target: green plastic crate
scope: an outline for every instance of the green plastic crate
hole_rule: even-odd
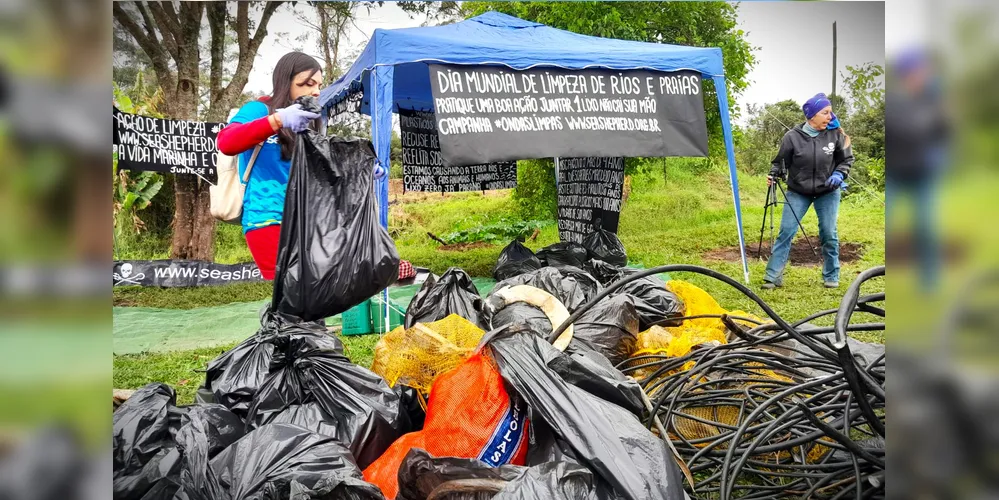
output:
[[[370,300],[370,315],[374,333],[380,333],[384,332],[383,326],[385,322],[383,306],[383,299],[381,295],[377,295]],[[390,298],[389,301],[389,331],[404,324],[405,312],[405,308],[395,301]]]
[[[342,335],[360,335],[369,334],[374,332],[372,321],[372,300],[369,299],[343,313],[342,314]]]

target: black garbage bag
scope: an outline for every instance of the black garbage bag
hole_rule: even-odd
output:
[[[554,500],[610,500],[615,498],[610,487],[601,481],[587,468],[577,463],[552,461],[525,469],[518,477],[508,482],[504,488],[494,496],[491,500],[533,500],[537,499]]]
[[[265,311],[261,316],[261,328],[253,335],[209,362],[206,372],[206,377],[202,392],[209,393],[214,401],[225,406],[241,418],[246,420],[249,409],[256,395],[269,375],[272,363],[277,356],[284,363],[283,351],[275,351],[278,345],[299,337],[306,337],[317,350],[342,352],[342,343],[336,338],[327,334],[326,329],[316,323],[300,322],[294,318],[282,314]]]
[[[452,494],[446,497],[450,500],[470,500],[489,499],[509,481],[518,477],[527,470],[524,466],[508,465],[493,467],[476,459],[448,457],[434,457],[424,450],[415,448],[407,454],[399,468],[399,490],[395,500],[424,500],[430,496],[432,492],[443,484],[452,481],[473,479],[481,481],[475,491],[471,491],[462,495]]]
[[[634,298],[635,307],[640,319],[639,331],[644,331],[653,326],[669,327],[681,325],[682,320],[676,319],[683,317],[685,313],[685,305],[681,299],[667,288],[661,279],[654,275],[636,279],[625,284],[612,293],[626,294]]]
[[[569,347],[560,355],[548,362],[548,367],[569,383],[591,394],[628,410],[637,416],[641,416],[645,410],[641,387],[636,380],[624,375],[601,353],[580,343],[574,344],[570,343]]]
[[[619,371],[602,355],[578,344],[569,346],[565,352],[555,355],[547,362],[547,366],[565,381],[603,400],[617,405],[640,417],[644,414],[644,405],[641,393],[641,388],[635,380],[628,377]],[[558,436],[545,422],[533,418],[531,429],[526,466],[534,466],[549,462],[564,462],[579,463],[570,445]]]
[[[309,321],[318,320],[341,313],[373,296],[395,281],[398,275],[399,257],[391,237],[379,223],[372,184],[375,154],[368,140],[328,137],[310,131],[297,135],[287,187],[272,301],[273,310]],[[299,99],[305,108],[319,109],[310,95],[306,100]]]
[[[667,289],[664,281],[657,276],[653,275],[631,281],[614,290],[611,294],[627,294],[636,298],[635,305],[640,317],[640,330],[643,331],[655,325],[662,326],[678,326],[682,322],[673,318],[682,317],[685,313],[685,305],[679,297]],[[586,270],[605,287],[625,277],[641,271],[636,269],[615,266],[596,259],[591,259],[587,264]]]
[[[427,323],[443,319],[451,314],[456,314],[485,329],[485,323],[481,316],[483,304],[483,300],[469,275],[459,268],[450,268],[438,279],[428,278],[414,297],[407,309],[404,324],[406,329],[411,328],[416,322]]]
[[[600,283],[592,275],[580,268],[569,266],[563,266],[556,269],[564,276],[563,282],[567,279],[575,279],[577,287],[581,289],[586,301],[588,301],[595,297],[602,289]],[[575,306],[570,310],[574,312],[577,306]]]
[[[627,264],[627,255],[623,244],[616,234],[601,228],[596,228],[596,230],[585,237],[581,243],[587,251],[590,258],[600,260],[610,264],[623,267]]]
[[[489,315],[490,329],[494,329],[508,324],[523,323],[527,324],[533,332],[549,333],[554,330],[549,319],[541,309],[525,303],[518,302],[500,307],[498,306],[495,312]],[[491,303],[491,298],[487,303]],[[487,310],[491,310],[487,306]]]
[[[402,407],[408,416],[410,427],[413,431],[419,430],[423,428],[426,417],[426,411],[420,401],[420,396],[414,388],[401,384],[397,384],[394,388],[400,397]]]
[[[578,268],[566,267],[560,268],[544,267],[535,271],[519,275],[497,283],[490,294],[490,298],[497,291],[509,286],[528,285],[545,291],[557,298],[566,308],[570,313],[594,297],[600,290],[600,285],[593,277]]]
[[[518,240],[514,240],[501,251],[493,271],[493,276],[497,281],[501,281],[511,277],[536,270],[543,267],[540,260],[535,256],[534,252],[524,245]]]
[[[542,420],[534,418],[531,422],[528,451],[526,458],[525,465],[530,467],[549,462],[563,462],[579,464],[570,444],[564,440],[552,430],[550,426]]]
[[[600,353],[615,366],[629,357],[635,349],[640,323],[639,314],[636,309],[634,297],[623,294],[606,297],[584,313],[573,324],[573,336],[569,346],[580,345]]]
[[[394,440],[410,430],[409,420],[398,393],[379,376],[366,368],[353,364],[343,353],[343,344],[316,323],[301,323],[277,313],[265,314],[264,324],[258,333],[211,362],[206,377],[206,385],[213,393],[215,399],[243,417],[249,428],[271,423],[295,424],[335,439],[350,449],[358,464],[364,467],[383,453]]]
[[[222,405],[213,404],[178,407],[174,390],[162,383],[151,383],[137,391],[113,413],[113,487],[115,499],[170,498],[181,482],[180,477],[184,471],[199,471],[207,465],[207,460],[243,436],[243,422]]]
[[[598,259],[590,259],[583,268],[589,273],[604,287],[622,278],[628,274],[629,269],[623,267],[615,266]]]
[[[582,245],[572,242],[561,242],[550,245],[539,250],[536,255],[544,266],[551,266],[555,267],[568,266],[579,268],[583,268],[588,259],[588,252]]]
[[[533,422],[540,420],[551,426],[554,432],[571,447],[580,463],[609,484],[617,496],[634,500],[654,498],[668,500],[684,498],[681,473],[666,443],[654,435],[629,411],[568,383],[546,365],[560,352],[535,334],[516,327],[509,327],[489,333],[492,337],[486,340],[489,351],[503,378],[529,405]]]
[[[315,433],[297,426],[286,424],[270,424],[254,430],[216,456],[210,463],[212,474],[226,495],[225,500],[327,500],[384,500],[383,496],[377,487],[364,481],[362,473],[349,451],[331,437]]]

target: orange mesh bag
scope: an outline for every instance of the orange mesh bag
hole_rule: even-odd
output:
[[[386,498],[395,498],[398,492],[398,469],[411,448],[422,448],[435,457],[456,457],[477,459],[494,467],[507,464],[525,465],[527,450],[527,431],[526,405],[517,398],[510,399],[502,379],[491,358],[480,352],[473,355],[457,367],[437,377],[430,392],[424,429],[407,434],[396,440],[383,455],[364,470],[365,480],[379,487]]]

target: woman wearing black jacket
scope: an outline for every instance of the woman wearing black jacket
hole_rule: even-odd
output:
[[[836,225],[841,190],[854,160],[849,137],[842,130],[826,95],[821,93],[808,100],[802,107],[807,121],[791,129],[784,136],[768,177],[768,184],[786,172],[787,176],[787,204],[782,213],[780,230],[769,259],[762,288],[767,289],[782,286],[784,269],[788,259],[792,241],[798,231],[798,222],[813,204],[819,223],[819,236],[824,257],[823,282],[827,288],[839,287],[839,245]]]

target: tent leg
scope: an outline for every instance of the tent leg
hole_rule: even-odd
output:
[[[382,226],[387,229],[389,208],[388,201],[389,174],[391,167],[390,155],[392,127],[394,66],[377,66],[371,73],[371,86],[374,90],[370,106],[370,113],[372,120],[372,140],[378,163],[384,171],[384,177],[375,180],[375,190],[379,205],[379,219]],[[389,332],[390,327],[389,296],[386,288],[382,295],[383,333]]]
[[[742,263],[745,283],[750,285],[750,279],[745,247],[739,191],[734,149],[734,144],[728,107],[727,88],[724,76],[714,76],[713,80],[715,85],[722,125],[725,145],[729,167],[730,181],[733,197]]]

